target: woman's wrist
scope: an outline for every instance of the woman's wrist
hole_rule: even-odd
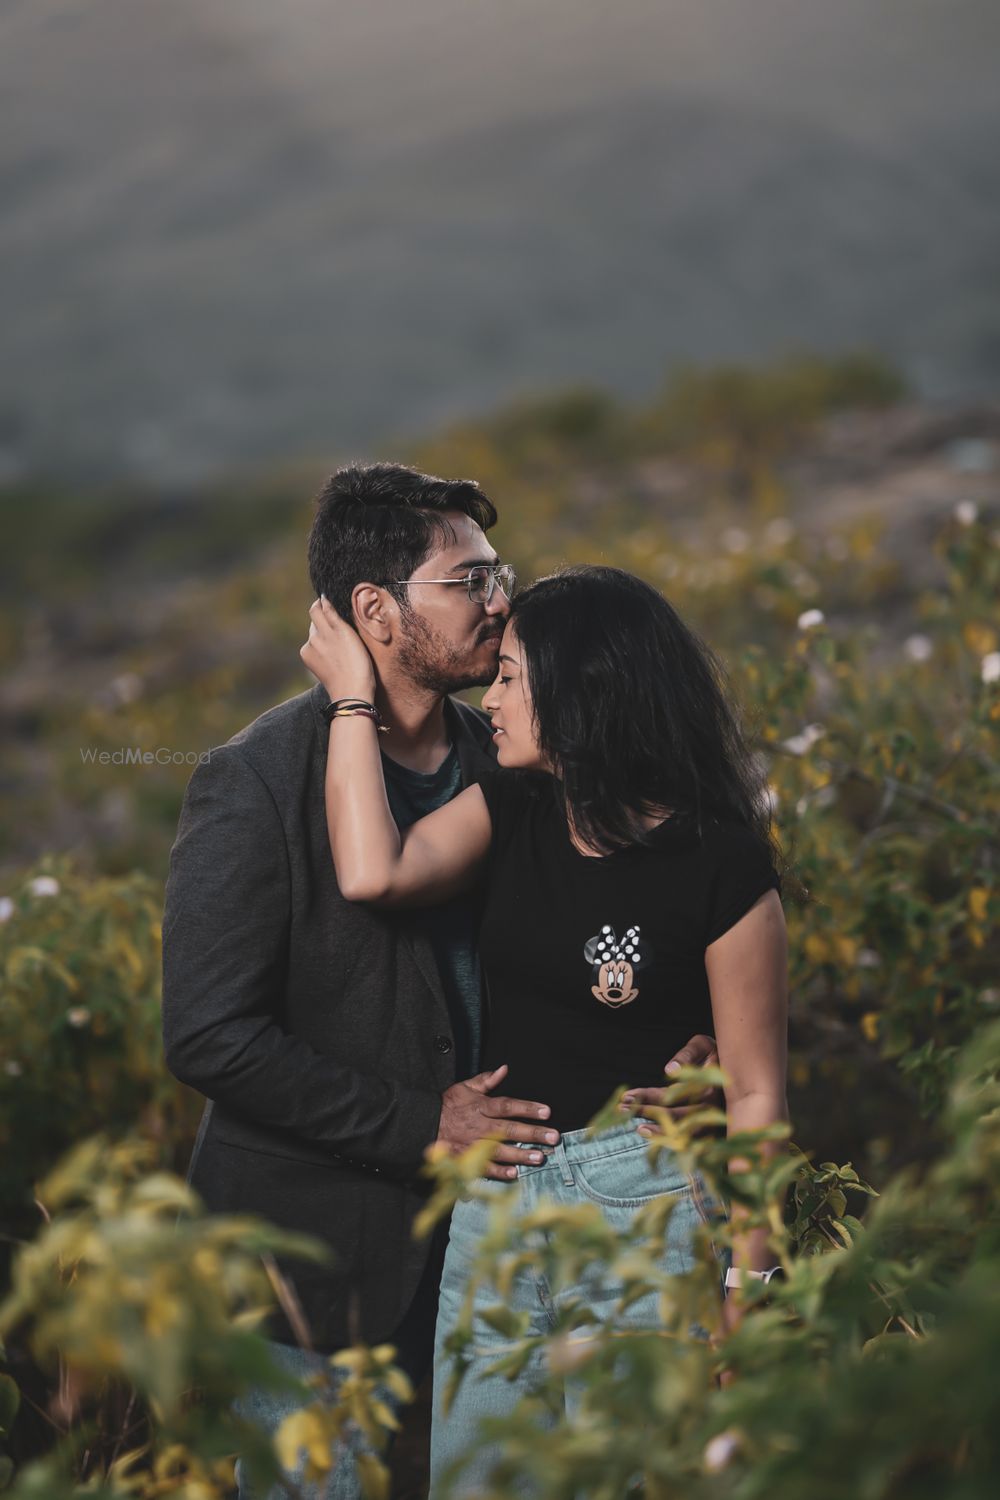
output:
[[[352,690],[340,684],[332,686],[324,682],[324,686],[330,702],[345,701],[358,702],[374,707],[375,687],[374,682],[370,682],[359,689]]]

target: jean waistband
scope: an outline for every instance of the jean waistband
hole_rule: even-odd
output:
[[[523,1146],[527,1150],[541,1150],[547,1157],[561,1155],[570,1160],[584,1162],[631,1149],[648,1150],[649,1140],[638,1133],[636,1119],[630,1119],[590,1136],[587,1127],[561,1133],[560,1142],[555,1146],[540,1145],[536,1143],[515,1143]],[[540,1170],[546,1163],[534,1164],[526,1163],[519,1171]]]

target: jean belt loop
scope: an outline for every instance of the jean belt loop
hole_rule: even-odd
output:
[[[554,1148],[553,1158],[560,1171],[563,1183],[568,1186],[574,1185],[574,1178],[562,1137]]]

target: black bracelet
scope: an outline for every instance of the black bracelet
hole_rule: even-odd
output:
[[[328,727],[337,710],[344,707],[371,709],[377,724],[382,723],[374,704],[364,700],[353,698],[345,698],[330,701],[320,713]]]

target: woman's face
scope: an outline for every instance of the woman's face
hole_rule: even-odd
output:
[[[501,642],[497,677],[483,697],[482,706],[491,716],[499,765],[505,768],[548,769],[538,743],[527,673],[513,624],[507,623]]]

